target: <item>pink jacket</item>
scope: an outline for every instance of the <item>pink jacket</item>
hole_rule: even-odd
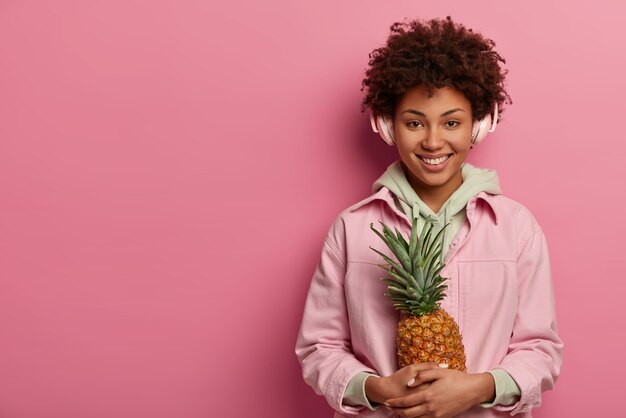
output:
[[[485,408],[476,405],[461,417],[494,417],[518,414],[522,417],[530,417],[530,410],[540,404],[542,391],[551,389],[558,377],[561,365],[563,344],[558,336],[548,253],[543,232],[529,211],[517,202],[502,196],[480,193],[468,202],[466,209],[467,219],[450,246],[442,275],[448,278],[447,296],[441,306],[459,323],[466,352],[468,372],[474,373],[501,367],[510,374],[521,389],[521,399],[513,405]],[[312,279],[296,346],[296,353],[301,364],[305,381],[337,411],[334,418],[359,414],[364,417],[389,417],[393,414],[384,407],[371,411],[362,407],[342,406],[343,393],[349,381],[356,373],[364,371],[386,376],[396,372],[395,335],[399,313],[393,309],[392,303],[385,295],[386,285],[380,278],[386,273],[377,265],[383,262],[368,246],[375,248],[391,256],[390,252],[370,228],[370,222],[380,228],[379,219],[409,236],[410,219],[395,207],[392,194],[386,187],[378,192],[343,211],[331,227],[323,246],[321,257]]]

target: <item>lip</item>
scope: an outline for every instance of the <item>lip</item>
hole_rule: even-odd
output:
[[[420,163],[427,171],[434,172],[438,172],[444,170],[451,158],[453,154],[435,154],[433,155],[416,155]],[[431,159],[435,159],[445,157],[448,156],[446,160],[439,164],[431,165],[433,164],[428,164],[422,159],[424,158]]]

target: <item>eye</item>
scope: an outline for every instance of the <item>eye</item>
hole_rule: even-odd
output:
[[[446,122],[446,127],[453,128],[459,125],[460,123],[459,121],[455,120],[450,120]]]
[[[412,129],[416,129],[423,126],[420,121],[414,120],[413,121],[409,121],[407,124],[408,127]]]

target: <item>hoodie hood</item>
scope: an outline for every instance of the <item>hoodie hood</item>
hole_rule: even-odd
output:
[[[482,192],[496,195],[501,193],[498,177],[494,170],[477,168],[466,162],[461,167],[463,182],[459,188],[455,191],[436,213],[421,200],[410,184],[402,168],[401,160],[398,160],[390,165],[384,173],[373,183],[372,192],[375,193],[383,187],[387,188],[393,193],[397,208],[405,213],[410,219],[417,218],[418,222],[418,230],[420,230],[426,221],[431,221],[441,227],[451,222],[452,218],[460,213],[464,216],[464,210],[469,200]],[[460,223],[455,226],[453,223],[451,232],[444,231],[444,244],[448,244],[454,234],[449,233],[458,230]],[[457,220],[461,217],[457,216]]]

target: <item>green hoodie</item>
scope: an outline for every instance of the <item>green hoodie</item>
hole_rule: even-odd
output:
[[[494,170],[477,168],[466,162],[461,167],[463,182],[460,187],[456,190],[436,213],[421,200],[408,181],[399,159],[390,165],[384,173],[373,183],[372,192],[375,193],[383,187],[388,188],[393,194],[397,208],[404,213],[411,219],[418,218],[418,231],[422,228],[426,221],[434,221],[436,225],[442,227],[450,222],[450,226],[444,231],[442,261],[444,259],[452,239],[458,232],[465,219],[465,208],[469,200],[481,192],[486,192],[490,194],[500,194],[501,192],[497,175]]]

